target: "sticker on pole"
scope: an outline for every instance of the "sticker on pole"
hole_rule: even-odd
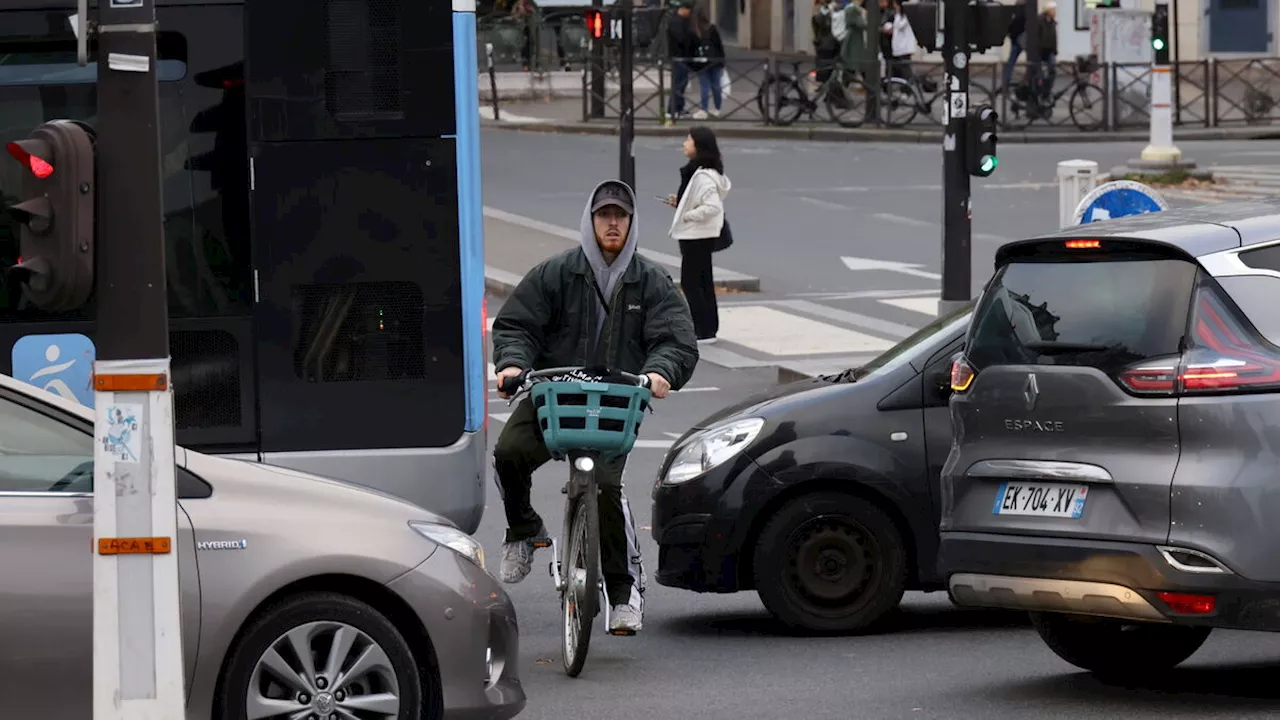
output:
[[[143,429],[141,423],[143,405],[122,403],[108,407],[106,411],[106,427],[99,439],[105,451],[117,462],[130,463],[140,463],[140,448]]]
[[[1074,225],[1084,224],[1118,218],[1168,210],[1168,204],[1154,189],[1141,183],[1131,181],[1121,180],[1106,183],[1095,188],[1084,197],[1077,207],[1073,216]]]

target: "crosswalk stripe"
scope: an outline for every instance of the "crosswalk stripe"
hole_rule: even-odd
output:
[[[894,343],[883,338],[862,333],[761,305],[737,305],[721,308],[719,338],[762,354],[780,357],[790,357],[838,353],[847,354],[881,352],[890,348]]]
[[[900,298],[880,299],[878,302],[910,311],[935,317],[939,315],[940,298],[936,297],[913,297],[911,298]]]

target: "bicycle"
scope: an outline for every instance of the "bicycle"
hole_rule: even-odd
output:
[[[913,72],[908,72],[908,78],[894,76],[885,78],[882,84],[883,101],[881,106],[884,123],[887,127],[902,127],[914,120],[917,114],[924,114],[937,125],[945,125],[944,116],[934,116],[933,111],[934,103],[941,97],[940,107],[944,112],[948,110],[945,97],[947,90],[938,83],[926,78],[922,79]],[[992,92],[979,83],[970,82],[968,107],[976,107],[985,104],[995,108],[994,97]],[[900,109],[906,109],[900,118],[895,118],[894,111]],[[932,93],[926,99],[925,93]]]
[[[817,70],[813,70],[804,75],[819,87],[811,97],[800,80],[800,61],[792,61],[793,73],[776,75],[768,74],[758,90],[756,100],[761,116],[769,119],[771,123],[781,126],[790,126],[804,113],[813,121],[818,109],[818,98],[823,98],[828,113],[833,121],[844,127],[859,127],[866,122],[866,99],[869,94],[866,85],[854,74],[837,65],[832,65],[827,79],[820,82],[816,80]],[[862,98],[862,111],[860,117],[854,107],[857,98]],[[852,116],[843,115],[844,110],[853,110]],[[774,113],[766,113],[766,107],[774,107]],[[780,85],[775,96],[772,87],[776,84]]]
[[[1077,55],[1072,65],[1072,82],[1053,94],[1046,94],[1046,73],[1040,72],[1037,78],[1040,92],[1032,93],[1029,82],[1025,80],[1013,86],[1014,96],[1009,102],[1009,111],[1002,114],[1005,126],[1010,129],[1023,129],[1036,119],[1051,120],[1057,102],[1070,91],[1068,105],[1072,121],[1079,130],[1088,132],[1100,129],[1105,119],[1105,95],[1100,87],[1089,81],[1088,77],[1100,68],[1096,55]],[[1095,123],[1081,121],[1081,115],[1093,109],[1095,105],[1103,109]],[[1006,86],[1001,91],[1007,95],[1010,87]]]
[[[577,678],[585,663],[594,618],[603,606],[605,629],[609,627],[610,608],[600,565],[597,464],[626,455],[633,449],[645,411],[650,409],[649,377],[605,369],[597,371],[582,367],[563,367],[523,372],[502,382],[499,390],[510,395],[509,406],[526,390],[532,398],[546,447],[554,461],[570,460],[570,477],[561,492],[567,495],[562,540],[570,567],[566,573],[556,539],[535,543],[536,548],[552,547],[553,557],[549,568],[562,608],[562,657],[566,675]],[[632,632],[609,632],[614,635],[632,635]],[[606,378],[626,381],[609,383]]]

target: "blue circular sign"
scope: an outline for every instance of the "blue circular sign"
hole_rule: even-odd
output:
[[[1167,210],[1169,204],[1153,189],[1140,183],[1122,180],[1109,182],[1099,186],[1086,195],[1079,204],[1073,217],[1076,224],[1084,224],[1117,218]]]

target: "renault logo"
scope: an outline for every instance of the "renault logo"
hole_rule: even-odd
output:
[[[1026,409],[1029,411],[1034,410],[1037,403],[1039,392],[1035,373],[1029,373],[1024,386],[1024,397],[1026,401]]]

